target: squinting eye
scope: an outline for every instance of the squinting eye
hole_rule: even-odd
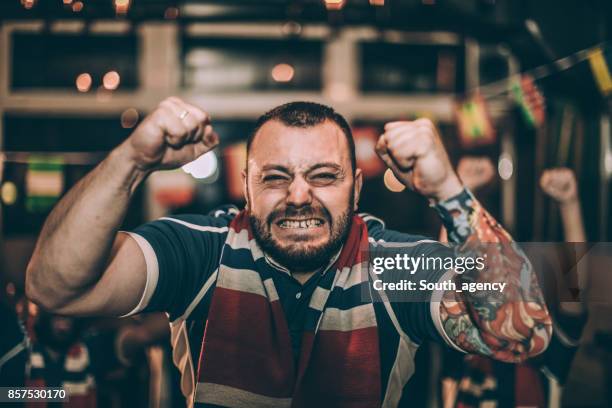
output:
[[[318,179],[328,180],[332,180],[336,179],[336,176],[334,174],[328,173],[324,173],[313,176],[313,178]]]
[[[333,184],[337,179],[338,178],[336,174],[330,173],[318,173],[320,174],[313,175],[309,177],[309,180],[313,185],[324,186]]]
[[[283,176],[279,175],[267,175],[269,176],[265,176],[263,179],[264,182],[277,181],[282,181],[287,180],[287,178]]]

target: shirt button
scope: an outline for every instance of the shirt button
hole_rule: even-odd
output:
[[[300,293],[302,292],[297,292],[299,293],[296,293],[295,297],[296,299],[300,299],[302,294]]]

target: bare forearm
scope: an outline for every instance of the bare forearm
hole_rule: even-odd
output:
[[[569,201],[560,203],[560,209],[564,233],[565,242],[586,242],[586,235],[583,222],[580,204],[577,198]]]
[[[46,306],[55,308],[64,304],[83,293],[98,280],[107,262],[118,229],[124,217],[134,190],[146,175],[130,161],[128,150],[123,145],[116,149],[99,165],[67,193],[50,214],[43,228],[27,272],[26,280],[28,295]]]

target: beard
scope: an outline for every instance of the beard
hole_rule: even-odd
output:
[[[298,208],[291,206],[274,210],[264,220],[249,213],[249,220],[254,237],[262,250],[280,264],[295,272],[303,272],[312,271],[326,265],[342,246],[348,235],[352,223],[353,211],[353,198],[351,194],[349,205],[346,211],[334,220],[326,208],[321,206],[306,206]],[[316,246],[309,246],[307,241],[294,241],[288,244],[282,244],[272,236],[271,229],[273,223],[280,218],[292,218],[293,217],[316,218],[324,219],[330,231],[330,237],[328,241]]]

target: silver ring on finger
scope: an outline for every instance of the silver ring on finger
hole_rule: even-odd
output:
[[[183,110],[179,116],[180,119],[183,120],[189,115],[189,111],[187,110]]]

